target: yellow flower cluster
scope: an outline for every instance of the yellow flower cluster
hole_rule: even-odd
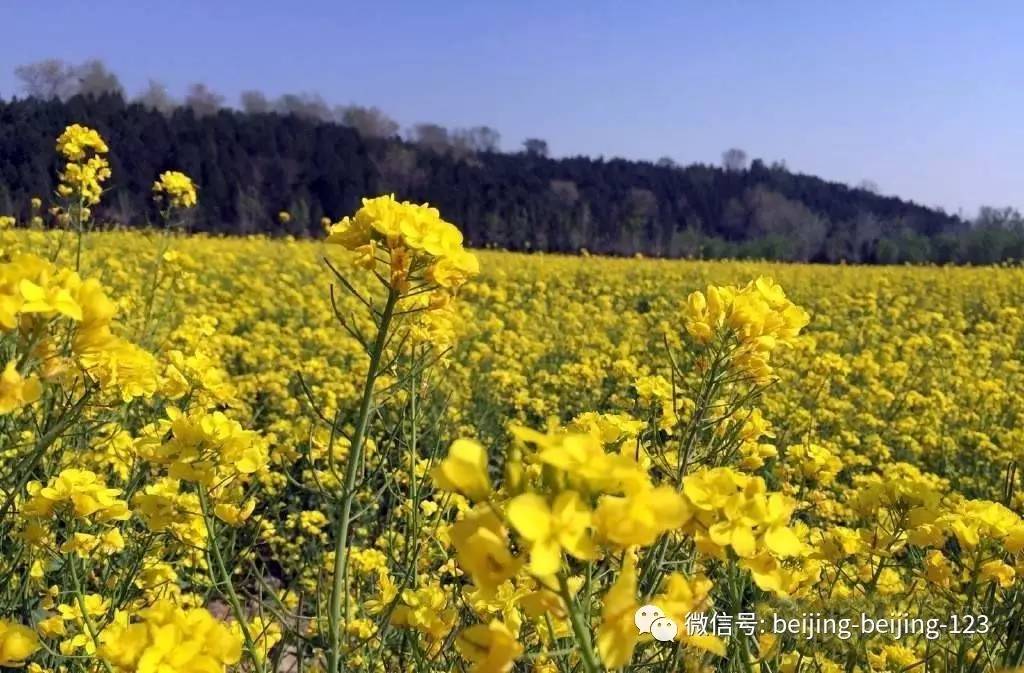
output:
[[[105,522],[127,519],[130,515],[126,502],[118,498],[121,493],[120,489],[110,488],[93,472],[70,468],[63,471],[45,486],[38,482],[32,482],[28,484],[29,499],[25,504],[23,512],[28,516],[39,517],[51,517],[59,508],[67,507],[76,518]]]
[[[697,547],[706,554],[724,558],[727,547],[742,559],[755,559],[756,577],[764,589],[785,593],[777,578],[767,579],[767,567],[778,573],[780,566],[768,557],[784,558],[802,555],[806,550],[788,524],[797,502],[780,493],[768,493],[763,479],[721,468],[697,472],[684,478],[681,493],[667,486],[653,486],[644,471],[628,456],[605,453],[594,435],[560,434],[549,436],[522,429],[516,434],[539,448],[530,459],[555,471],[555,483],[581,490],[563,490],[551,501],[534,491],[517,495],[509,501],[506,515],[512,527],[519,532],[530,551],[530,571],[538,576],[554,576],[562,567],[562,550],[582,561],[598,556],[590,531],[595,529],[598,539],[623,547],[649,546],[667,531],[682,530],[693,536]],[[451,446],[448,456],[433,472],[436,485],[482,501],[490,496],[486,454],[478,443],[460,439]],[[460,553],[474,564],[491,572],[501,568],[512,571],[518,564],[503,548],[490,544],[501,540],[504,531],[493,515],[486,512],[458,524],[463,530],[452,533]],[[595,512],[590,510],[583,495],[602,492]],[[481,587],[489,591],[507,578],[500,573]]]
[[[77,124],[72,124],[66,128],[58,138],[56,147],[58,152],[68,160],[75,161],[81,161],[88,158],[92,154],[106,154],[109,150],[105,142],[98,132],[93,129]]]
[[[471,662],[471,666],[467,669],[470,673],[493,673],[511,670],[512,663],[521,653],[523,648],[506,626],[497,619],[487,624],[474,625],[461,632],[456,642],[456,647],[461,655]]]
[[[37,376],[24,377],[19,373],[14,362],[8,362],[4,370],[0,375],[0,415],[9,414],[35,402],[39,399],[42,393],[42,386]]]
[[[98,203],[102,195],[102,183],[109,179],[111,172],[107,160],[102,156],[108,152],[108,148],[99,133],[93,129],[76,124],[67,127],[57,141],[57,151],[65,158],[67,163],[60,175],[60,182],[57,191],[60,196],[72,200],[80,200],[82,206],[91,206]]]
[[[691,537],[696,548],[706,556],[727,560],[730,550],[761,589],[786,597],[802,583],[818,579],[814,566],[805,574],[802,564],[788,565],[786,559],[807,555],[808,549],[788,525],[797,502],[781,493],[768,493],[764,480],[721,467],[699,471],[684,477],[680,491],[668,485],[653,485],[647,472],[631,456],[604,451],[600,434],[538,433],[520,427],[513,431],[524,450],[526,466],[508,465],[510,487],[520,492],[505,503],[503,516],[489,478],[487,454],[478,442],[457,440],[432,475],[437,486],[484,503],[453,524],[449,534],[459,564],[484,595],[495,595],[524,569],[543,584],[553,587],[564,572],[567,558],[593,563],[618,547],[629,553],[665,541],[674,530]],[[638,638],[632,620],[636,590],[632,567],[625,569],[605,600],[604,621],[599,639],[601,654],[608,666],[617,667],[629,661]],[[479,639],[507,657],[514,656],[517,650],[489,642],[507,627],[495,622],[470,628],[470,640]],[[528,562],[512,553],[509,529],[519,534],[519,547],[528,551]],[[679,574],[668,580],[671,586],[691,588],[688,578]],[[718,641],[706,641],[700,646],[713,650],[722,649]],[[700,581],[705,595],[711,583]],[[619,433],[604,433],[604,437],[617,439]]]
[[[67,371],[73,361],[80,371],[105,389],[115,389],[124,400],[153,395],[158,385],[157,363],[150,354],[114,333],[116,308],[96,279],[82,280],[77,273],[56,266],[34,255],[24,254],[0,264],[0,334],[15,331],[33,347],[26,361],[35,362],[43,379],[52,379]],[[5,370],[3,388],[12,399],[28,403],[32,397],[38,398],[38,383],[21,380],[22,372],[13,371],[9,362]],[[59,328],[54,320],[70,320],[72,338],[68,348],[62,345],[60,338],[67,335],[66,328]]]
[[[743,369],[759,379],[767,378],[771,373],[768,357],[777,346],[789,345],[810,320],[806,311],[790,301],[781,287],[769,278],[761,277],[743,287],[731,286],[708,286],[706,293],[695,291],[688,296],[685,314],[685,325],[687,330],[698,342],[707,344],[724,333],[736,339],[738,346],[734,356]]]
[[[378,268],[387,269],[390,285],[403,292],[408,290],[415,281],[426,281],[446,290],[454,290],[479,272],[479,263],[474,255],[463,248],[463,236],[456,226],[441,219],[437,208],[398,201],[392,195],[363,200],[363,205],[354,216],[345,218],[329,227],[327,242],[340,245],[357,253],[360,266],[374,270]]]
[[[137,496],[135,503],[150,529],[156,531],[170,531],[179,541],[197,544],[206,538],[208,524],[197,514],[206,506],[193,494],[181,491],[182,482],[199,484],[209,501],[209,514],[232,526],[241,526],[254,511],[257,502],[245,498],[245,488],[253,476],[265,469],[268,463],[268,450],[265,440],[219,411],[210,412],[201,409],[186,415],[174,407],[167,409],[167,419],[144,428],[134,447],[139,457],[153,464],[165,478],[146,488],[145,492]]]
[[[165,171],[160,175],[158,180],[154,182],[152,189],[155,198],[159,201],[165,199],[170,207],[180,209],[187,209],[197,206],[197,190],[190,177],[180,171]]]
[[[829,486],[843,468],[843,463],[835,454],[826,447],[811,443],[793,445],[787,449],[786,455],[787,463],[793,465],[795,469],[785,471],[786,475],[793,484],[797,484],[804,480],[815,482],[823,486]]]
[[[256,433],[244,429],[238,421],[229,418],[221,412],[198,411],[191,414],[184,414],[173,408],[167,410],[168,418],[144,430],[144,437],[136,443],[139,455],[155,463],[167,466],[171,478],[213,485],[224,485],[240,475],[251,475],[266,466],[268,449]]]
[[[122,613],[100,633],[98,654],[117,671],[146,673],[152,671],[161,671],[165,673],[221,673],[240,661],[242,650],[242,638],[230,628],[204,609],[185,610],[166,599],[132,615]]]

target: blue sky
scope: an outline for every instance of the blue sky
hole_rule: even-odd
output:
[[[884,192],[970,214],[980,205],[1024,205],[1024,3],[703,1],[575,2],[322,1],[292,2],[218,0],[51,2],[0,0],[0,96],[16,94],[15,65],[48,57],[79,61],[92,57],[104,59],[133,94],[155,77],[180,96],[190,82],[203,81],[235,103],[241,90],[256,88],[271,94],[317,92],[330,102],[378,105],[406,127],[421,120],[456,126],[487,124],[500,130],[504,147],[512,150],[528,135],[548,139],[554,155],[581,154],[653,159],[667,155],[681,162],[717,162],[723,149],[734,145],[768,161],[785,160],[792,169],[850,183],[871,178]]]

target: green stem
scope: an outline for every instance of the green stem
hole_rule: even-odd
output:
[[[84,196],[80,194],[77,208],[75,212],[75,222],[77,234],[76,259],[75,264],[75,271],[81,271],[81,259],[84,229],[84,224],[82,212],[84,205]]]
[[[96,649],[99,650],[99,634],[88,613],[84,595],[75,567],[74,553],[67,557],[66,562],[69,568],[77,603],[82,614],[83,622]],[[99,656],[98,657],[107,673],[113,673],[111,665],[103,657]]]
[[[563,573],[558,575],[560,593],[569,615],[571,626],[580,649],[581,660],[587,673],[597,673],[601,672],[601,666],[596,657],[594,652],[588,627],[583,621],[582,616],[577,609],[570,593],[567,581]]]
[[[419,485],[416,473],[416,462],[418,457],[417,412],[417,378],[415,368],[411,374],[410,391],[410,418],[409,465],[410,493],[410,529],[413,539],[420,540],[419,509]],[[419,545],[413,545],[411,567],[417,567]]]
[[[160,231],[161,240],[159,245],[152,275],[152,282],[149,286],[145,303],[144,318],[141,330],[143,339],[147,340],[152,336],[150,325],[155,307],[156,297],[162,277],[164,266],[164,257],[170,248],[171,232],[173,228],[173,222],[172,218],[173,208],[169,206],[166,210],[161,210],[161,216],[164,221],[165,225]],[[155,327],[152,331],[155,332]]]
[[[332,587],[330,597],[328,619],[330,650],[328,654],[328,673],[340,673],[343,669],[341,658],[342,634],[340,629],[343,595],[346,591],[345,582],[347,574],[348,544],[352,504],[354,499],[357,476],[372,407],[374,387],[388,335],[388,331],[400,293],[392,288],[389,293],[370,355],[370,363],[365,382],[354,435],[351,444],[346,465],[344,487],[337,528]]]
[[[0,508],[0,525],[4,522],[15,498],[20,494],[31,478],[34,470],[42,459],[48,449],[71,425],[78,417],[82,409],[91,395],[91,391],[87,391],[72,407],[61,416],[55,425],[46,432],[37,442],[35,449],[27,461],[17,467],[15,471],[20,475],[16,484],[7,494],[3,504]]]
[[[143,325],[141,330],[143,338],[149,337],[150,323],[152,319],[154,306],[158,287],[160,282],[164,263],[163,259],[168,247],[165,233],[165,238],[157,252],[157,258],[152,276],[152,282],[148,289],[145,304]]]
[[[205,489],[199,487],[199,496],[208,538],[207,548],[213,559],[219,578],[217,584],[223,584],[227,598],[233,614],[241,630],[247,651],[258,673],[264,673],[264,666],[263,659],[258,653],[255,641],[252,637],[246,616],[238,596],[234,589],[232,580],[220,551],[209,509],[209,503]]]

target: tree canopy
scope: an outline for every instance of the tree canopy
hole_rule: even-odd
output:
[[[877,187],[856,188],[789,171],[784,164],[748,161],[742,150],[727,150],[724,167],[583,157],[551,158],[544,140],[529,138],[519,153],[500,153],[498,132],[486,126],[457,131],[433,124],[417,125],[408,141],[397,136],[397,127],[376,109],[350,106],[337,110],[338,121],[324,121],[327,107],[317,96],[272,102],[249,91],[244,111],[223,109],[220,96],[196,85],[183,106],[173,106],[155,82],[141,101],[126,103],[119,91],[0,101],[0,213],[25,214],[30,197],[52,193],[57,167],[53,140],[67,124],[77,122],[96,127],[108,141],[114,177],[98,216],[128,226],[145,226],[156,219],[146,193],[159,172],[171,169],[187,172],[200,186],[200,203],[191,225],[197,230],[228,234],[254,233],[320,235],[323,216],[334,220],[353,211],[363,196],[393,191],[399,198],[431,203],[462,228],[470,245],[545,251],[707,257],[753,257],[803,261],[898,262],[993,262],[1024,257],[1024,228],[1019,212],[991,210],[975,223],[878,192]],[[282,210],[292,215],[285,224],[276,217]]]

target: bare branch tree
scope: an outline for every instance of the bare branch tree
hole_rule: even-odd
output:
[[[451,134],[452,144],[458,149],[470,152],[497,152],[500,142],[500,132],[488,126],[478,126],[465,129],[458,129]]]
[[[48,100],[54,98],[64,100],[77,93],[74,68],[61,59],[47,59],[41,61],[16,67],[14,72],[27,96]]]
[[[867,191],[873,194],[878,194],[880,190],[879,185],[874,181],[870,179],[863,179],[858,183],[857,188],[862,190]]]
[[[325,121],[332,117],[330,109],[322,97],[318,94],[304,93],[306,94],[285,94],[279,97],[274,105],[275,110],[282,114],[291,114],[306,119]]]
[[[240,102],[244,112],[252,114],[259,114],[266,113],[271,111],[271,103],[262,92],[254,90],[247,90],[240,93]]]
[[[99,96],[105,94],[111,94],[124,95],[124,90],[117,75],[110,71],[104,63],[97,59],[91,59],[73,69],[73,77],[77,82],[76,87],[78,95]]]
[[[389,138],[398,134],[399,124],[389,117],[377,107],[367,107],[356,105],[350,105],[338,108],[336,116],[341,124],[354,128],[362,137],[383,138]]]
[[[147,87],[137,96],[136,101],[145,106],[153,109],[165,115],[170,114],[178,104],[170,95],[167,90],[166,86],[159,82],[151,79],[148,83]]]
[[[444,127],[433,123],[418,123],[408,133],[413,142],[425,148],[440,152],[445,151],[450,148],[452,144],[450,139],[448,130]]]
[[[748,156],[744,150],[737,148],[731,148],[722,153],[722,163],[724,168],[729,171],[741,171],[746,169]]]
[[[223,106],[224,98],[223,96],[209,89],[205,84],[200,83],[196,83],[191,85],[185,98],[184,105],[189,108],[198,116],[206,116],[215,114]]]
[[[547,157],[549,154],[549,147],[547,141],[539,138],[527,138],[523,143],[524,151],[528,154],[538,156]]]

